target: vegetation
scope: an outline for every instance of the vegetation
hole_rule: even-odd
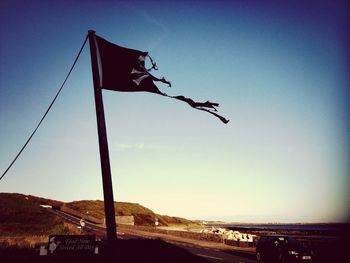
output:
[[[87,215],[102,220],[104,217],[104,202],[99,200],[91,201],[87,200],[81,201],[76,201],[68,203],[27,195],[12,193],[0,193],[0,232],[2,236],[38,235],[63,234],[67,234],[72,233],[72,228],[49,209],[41,207],[40,205],[50,205],[56,207],[60,207],[64,205],[78,212],[82,215]],[[164,226],[179,224],[189,225],[194,223],[183,218],[158,215],[151,210],[139,204],[124,202],[116,202],[115,207],[117,215],[124,216],[134,216],[135,225],[146,226],[154,226],[155,219],[158,219],[159,225]]]
[[[82,201],[76,201],[68,203],[65,203],[66,207],[70,208],[82,214],[83,215],[88,215],[94,217],[98,219],[103,219],[104,217],[104,202],[99,200],[92,201],[88,200],[84,200]]]
[[[69,233],[69,229],[60,218],[55,215],[48,210],[40,206],[44,201],[46,205],[50,200],[19,194],[0,193],[0,232],[2,236],[11,235],[49,235],[54,233],[57,234],[65,234]],[[53,201],[54,203],[58,201]]]
[[[117,216],[134,216],[135,225],[154,226],[155,220],[157,218],[160,226],[161,225],[165,226],[175,224],[193,224],[193,222],[184,218],[159,215],[155,213],[151,210],[139,204],[134,203],[122,202],[115,202],[115,208]],[[86,215],[87,214],[96,218],[100,219],[104,219],[104,205],[103,201],[98,200],[92,201],[85,200],[83,201],[77,201],[71,202],[66,204],[66,206],[77,211],[82,214]]]
[[[165,215],[161,215],[162,219],[166,221],[168,225],[172,225],[181,224],[189,225],[198,224],[194,222],[180,217],[173,217]]]

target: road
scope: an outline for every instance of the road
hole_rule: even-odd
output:
[[[193,254],[203,257],[206,259],[216,263],[256,263],[256,260],[254,259],[254,255],[252,255],[240,253],[241,255],[232,254],[235,252],[224,252],[218,249],[208,248],[198,246],[191,244],[172,241],[165,241],[167,242],[182,248],[185,249]]]
[[[85,221],[85,226],[83,227],[83,231],[91,231],[95,234],[99,236],[101,235],[105,236],[106,234],[106,228]],[[80,226],[80,222],[81,218],[78,218],[69,214],[63,212],[59,210],[54,210],[52,209],[51,211],[63,219],[70,223],[75,225]]]
[[[217,263],[256,263],[256,260],[254,259],[254,255],[251,255],[232,251],[226,252],[218,249],[202,247],[197,245],[176,241],[163,240],[166,242],[184,249],[198,256],[200,256],[212,262]],[[86,221],[83,230],[91,232],[99,236],[106,236],[106,228],[92,224]],[[80,221],[81,219],[58,210],[52,210],[55,214],[67,221],[80,227]],[[118,239],[123,239],[146,238],[143,236],[139,236],[135,234],[129,234],[117,232]]]

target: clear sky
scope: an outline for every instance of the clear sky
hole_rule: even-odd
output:
[[[120,45],[149,52],[157,62],[160,70],[154,75],[164,76],[172,82],[171,88],[159,85],[162,90],[171,95],[184,95],[197,100],[220,102],[219,112],[231,121],[226,125],[211,115],[191,108],[185,103],[149,93],[125,93],[103,90],[115,200],[139,203],[159,213],[195,219],[210,219],[253,222],[339,222],[350,220],[349,136],[349,65],[348,6],[339,1],[318,1],[302,4],[298,1],[281,4],[257,1],[58,1],[4,1],[0,2],[0,169],[2,174],[37,124],[65,77],[89,29],[94,29],[98,35]],[[19,159],[0,183],[0,192],[18,192],[66,201],[103,198],[89,50],[87,45],[66,86],[43,124]]]

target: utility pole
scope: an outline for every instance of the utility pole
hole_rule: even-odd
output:
[[[95,31],[89,29],[88,33],[90,49],[92,69],[95,102],[97,123],[98,135],[99,141],[100,157],[102,176],[104,199],[105,215],[106,219],[107,235],[107,240],[109,245],[113,244],[117,239],[115,216],[115,212],[113,194],[112,182],[110,164],[108,147],[107,136],[104,112],[102,93],[102,88],[100,85],[100,78],[98,65],[97,50],[95,38]]]

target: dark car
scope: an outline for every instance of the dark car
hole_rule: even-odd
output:
[[[291,237],[279,235],[270,235],[266,236],[261,236],[258,241],[256,249],[256,256],[258,263],[263,261],[268,262],[279,262],[283,263],[296,262],[305,262],[309,263],[312,262],[312,251],[307,248],[295,239]]]

